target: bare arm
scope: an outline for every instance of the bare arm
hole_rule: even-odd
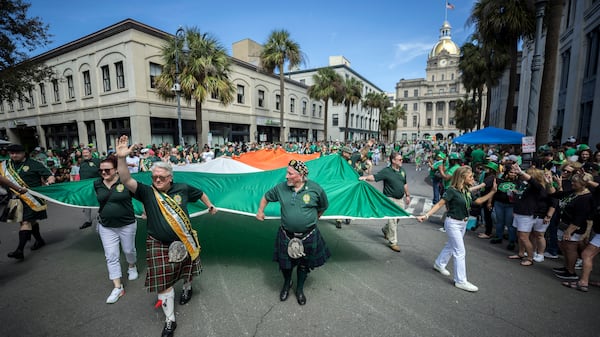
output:
[[[3,176],[0,176],[0,184],[13,190],[19,193],[23,193],[27,192],[27,189],[13,183],[8,179]]]
[[[417,216],[416,219],[420,222],[422,222],[430,217],[430,214],[434,214],[435,213],[442,207],[446,204],[445,199],[442,199],[436,204],[425,214],[421,216]]]
[[[268,202],[264,196],[261,199],[258,210],[256,214],[256,218],[261,221],[262,221],[265,219],[264,208],[267,206]]]
[[[213,215],[217,213],[217,209],[212,203],[206,193],[203,193],[203,194],[200,200],[206,205],[208,209],[210,214]]]
[[[132,145],[130,148],[128,145],[128,136],[124,135],[119,138],[117,143],[116,150],[118,161],[117,169],[121,182],[126,186],[128,190],[134,193],[137,191],[138,184],[136,180],[132,178],[127,165],[126,158],[131,152],[136,145]]]

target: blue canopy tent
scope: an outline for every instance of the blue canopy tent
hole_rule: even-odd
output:
[[[459,144],[522,144],[522,138],[526,136],[521,133],[509,130],[501,129],[493,127],[488,127],[477,131],[470,132],[455,138],[452,142]]]

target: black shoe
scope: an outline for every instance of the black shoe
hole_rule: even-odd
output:
[[[303,292],[304,291],[297,291],[296,294],[297,301],[299,305],[305,305],[306,303],[306,298]]]
[[[36,240],[36,242],[32,245],[31,249],[32,251],[37,250],[45,246],[45,241],[43,240]]]
[[[345,219],[344,221],[346,225],[349,225],[351,223],[351,219]]]
[[[18,249],[14,251],[7,254],[8,257],[13,258],[20,260],[22,260],[24,259],[24,255],[22,250]]]
[[[336,228],[341,229],[342,227],[342,221],[340,220],[336,220]]]
[[[183,289],[182,293],[181,294],[179,303],[180,305],[184,305],[188,303],[191,299],[193,294],[193,290],[191,287],[189,290]]]
[[[291,280],[288,284],[284,284],[284,285],[280,293],[280,301],[286,301],[289,295],[289,292],[292,285],[292,281]]]
[[[579,278],[577,274],[568,272],[569,271],[565,271],[560,273],[555,273],[555,276],[561,279],[566,280],[578,280]]]
[[[88,222],[90,221],[86,222],[79,227],[79,229],[84,229],[90,227],[92,224],[92,222]]]
[[[515,243],[513,242],[509,242],[509,244],[507,246],[507,250],[514,251],[515,247]]]
[[[490,243],[493,244],[498,244],[502,243],[502,239],[500,238],[494,238],[490,240]]]
[[[568,270],[564,267],[559,267],[561,268],[552,268],[552,271],[555,273],[563,273],[567,271]]]
[[[174,332],[177,326],[176,322],[174,321],[166,321],[162,332],[161,337],[172,337],[174,336]]]

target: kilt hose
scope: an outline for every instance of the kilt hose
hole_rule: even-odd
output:
[[[193,261],[189,255],[182,261],[178,263],[169,262],[169,244],[165,244],[148,235],[146,241],[146,252],[147,272],[145,282],[145,286],[149,292],[160,292],[167,289],[175,284],[179,280],[184,280],[184,282],[191,282],[194,275],[199,275],[201,271],[201,262],[200,257]]]

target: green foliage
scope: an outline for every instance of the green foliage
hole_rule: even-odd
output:
[[[20,0],[1,0],[0,5],[0,100],[11,100],[20,96],[27,101],[27,95],[25,95],[34,84],[52,75],[52,70],[39,62],[30,59],[26,53],[49,44],[48,26],[43,23],[39,17],[26,17],[30,4]]]
[[[362,99],[363,83],[355,78],[351,77],[346,79],[343,86],[343,103],[346,108],[345,120],[344,141],[350,140],[348,138],[349,123],[350,115],[350,109],[353,105],[357,105]]]
[[[477,124],[477,102],[469,99],[465,96],[464,100],[458,99],[456,102],[455,110],[456,112],[456,126],[458,130],[465,131],[472,131]]]
[[[328,140],[328,112],[329,100],[331,100],[335,103],[341,103],[343,99],[342,95],[343,93],[343,82],[342,77],[331,68],[320,68],[317,73],[313,77],[314,84],[309,87],[307,91],[308,95],[313,99],[323,100],[325,104],[324,115],[324,139]]]

